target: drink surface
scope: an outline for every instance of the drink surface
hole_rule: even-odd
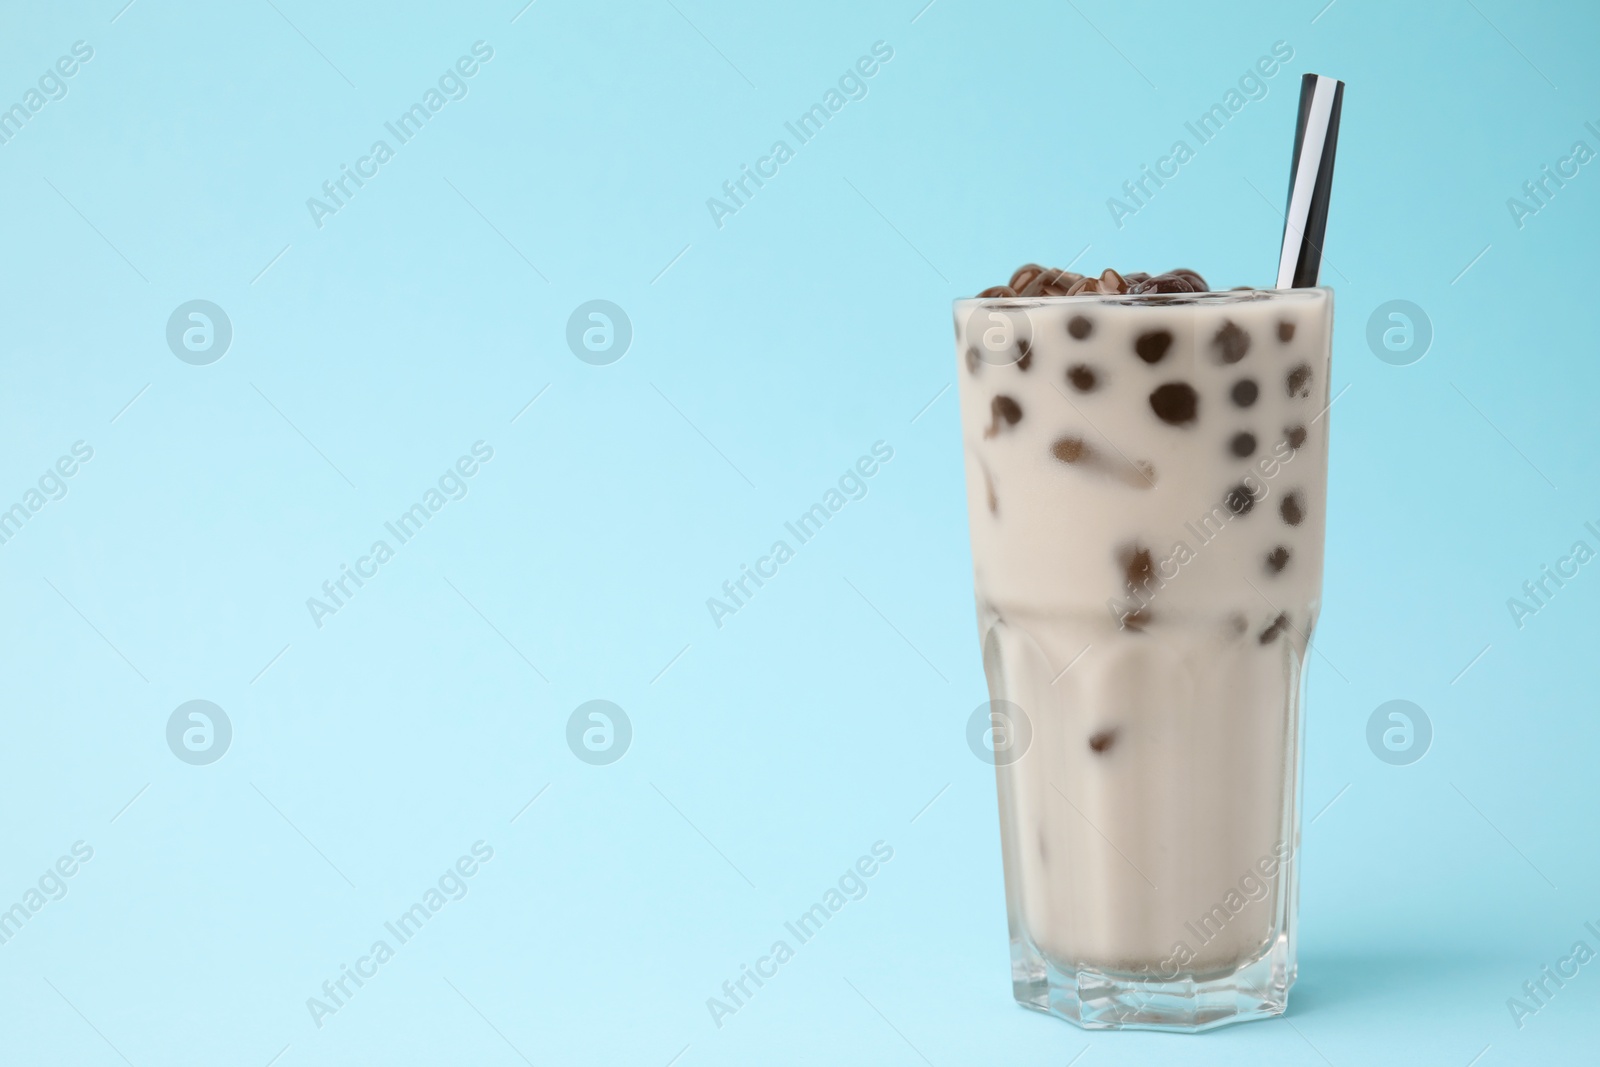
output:
[[[1230,974],[1275,951],[1290,975],[1300,678],[1320,599],[1326,486],[1331,296],[1324,290],[1245,292],[965,300],[955,304],[959,389],[979,627],[991,697],[1026,720],[1027,747],[1018,760],[997,766],[1008,901],[1019,992],[1040,968],[1173,980]]]

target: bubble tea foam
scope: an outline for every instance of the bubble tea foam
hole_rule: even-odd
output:
[[[1320,601],[1326,490],[1331,294],[1316,288],[1211,292],[1193,271],[1083,277],[1029,265],[1005,285],[955,305],[956,349],[979,634],[991,701],[1028,722],[995,724],[1028,739],[1025,750],[996,761],[1014,986],[1018,1001],[1089,1026],[1195,1029],[1283,1011],[1295,968],[1293,938],[1302,672]]]

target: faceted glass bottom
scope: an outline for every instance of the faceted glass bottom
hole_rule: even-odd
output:
[[[1169,981],[1134,975],[1105,973],[1086,966],[1070,971],[1057,968],[1025,938],[1012,940],[1013,995],[1022,1006],[1064,1019],[1086,1029],[1135,1029],[1177,1032],[1196,1032],[1282,1014],[1286,1008],[1289,989],[1295,978],[1295,962],[1288,934],[1283,934],[1270,943],[1263,953],[1245,965],[1225,974],[1185,976]]]

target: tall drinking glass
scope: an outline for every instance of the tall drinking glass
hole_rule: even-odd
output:
[[[1303,685],[1306,654],[1320,605],[1325,517],[1332,296],[1325,288],[1166,295],[974,299],[955,302],[959,388],[979,635],[990,696],[1014,991],[1018,1002],[1088,1027],[1196,1030],[1283,1012],[1294,979]]]

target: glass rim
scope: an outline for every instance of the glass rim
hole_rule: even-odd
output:
[[[1313,287],[1281,289],[1248,287],[1225,290],[1212,290],[1200,293],[1087,294],[1053,296],[967,297],[953,299],[952,306],[977,305],[1025,309],[1043,307],[1064,307],[1115,304],[1132,307],[1174,308],[1187,306],[1238,303],[1273,302],[1295,297],[1305,298],[1321,296],[1331,298],[1333,290],[1330,286],[1320,285]]]

